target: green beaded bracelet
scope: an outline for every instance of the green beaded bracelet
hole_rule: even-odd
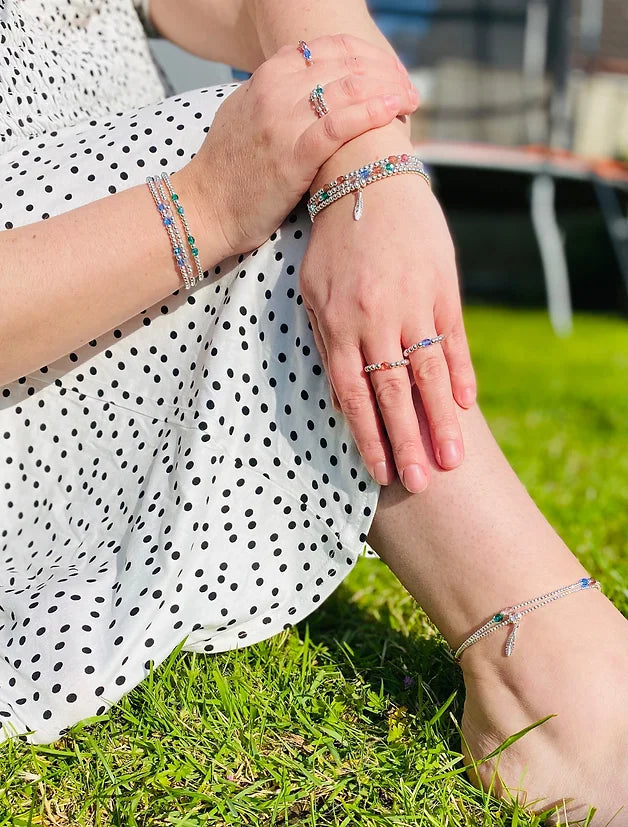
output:
[[[199,252],[194,239],[187,222],[184,212],[184,208],[179,203],[179,196],[174,191],[170,181],[168,173],[164,171],[161,176],[168,190],[172,201],[176,207],[176,212],[179,216],[184,228],[186,234],[189,247],[195,262],[199,280],[201,280],[206,277],[203,271],[199,258]]]

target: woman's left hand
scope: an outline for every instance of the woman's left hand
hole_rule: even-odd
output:
[[[404,173],[368,186],[364,191],[364,211],[360,221],[353,221],[354,195],[348,195],[330,205],[314,218],[311,236],[300,272],[300,289],[331,387],[333,406],[344,413],[370,475],[383,485],[393,481],[396,470],[407,490],[417,493],[428,485],[429,468],[412,397],[411,382],[416,382],[429,422],[434,455],[441,468],[452,469],[463,461],[463,443],[455,406],[469,407],[475,402],[476,385],[462,318],[454,248],[442,210],[423,177]],[[409,356],[410,366],[364,373],[365,364],[402,359],[402,350],[421,340],[444,333],[443,343],[417,349]]]

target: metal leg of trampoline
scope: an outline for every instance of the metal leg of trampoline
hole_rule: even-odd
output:
[[[555,185],[552,176],[546,173],[534,176],[532,181],[531,200],[531,217],[542,261],[550,320],[556,334],[560,336],[570,335],[572,329],[572,310],[567,262],[562,240],[556,218],[554,202]]]
[[[628,217],[624,216],[617,192],[613,186],[600,179],[594,179],[594,186],[596,194],[603,216],[606,228],[610,238],[616,258],[623,280],[627,298],[628,296]]]

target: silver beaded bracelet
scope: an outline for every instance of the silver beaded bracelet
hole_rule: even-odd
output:
[[[356,221],[361,219],[363,211],[363,198],[362,191],[364,187],[381,179],[402,173],[413,173],[421,175],[431,187],[430,179],[421,160],[417,156],[404,153],[400,155],[392,155],[352,171],[335,179],[312,195],[308,202],[308,210],[312,221],[319,212],[340,198],[352,192],[357,192],[357,196],[353,216]]]
[[[549,603],[573,593],[590,588],[601,590],[600,582],[591,577],[583,577],[574,583],[559,588],[553,591],[512,606],[506,607],[498,612],[488,621],[469,636],[458,648],[454,653],[455,660],[459,664],[461,653],[470,646],[498,629],[510,624],[512,628],[506,642],[505,649],[505,655],[509,657],[514,649],[515,641],[521,618],[525,615]]]
[[[179,195],[173,190],[168,173],[163,170],[161,176],[167,187],[171,200],[176,203],[176,211],[180,218],[184,228],[188,244],[194,260],[199,280],[203,280],[204,273],[200,263],[197,247],[195,245],[195,239],[192,235],[186,219],[183,206],[179,204]]]
[[[176,221],[169,208],[167,199],[159,180],[148,175],[146,182],[161,216],[163,224],[169,236],[176,262],[180,269],[180,273],[185,284],[186,289],[190,289],[195,283],[195,278],[190,267],[189,262],[176,225]]]

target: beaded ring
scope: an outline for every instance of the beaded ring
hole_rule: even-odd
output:
[[[322,86],[319,83],[312,91],[310,95],[310,100],[318,117],[322,117],[330,111],[325,100]]]
[[[312,65],[313,61],[311,52],[309,47],[305,41],[301,40],[298,43],[298,49],[303,56],[305,60],[307,65]]]
[[[373,371],[380,370],[386,370],[398,367],[410,365],[410,361],[405,358],[392,362],[385,362],[369,364],[364,367],[364,371],[368,373]]]
[[[403,355],[406,356],[410,355],[413,352],[418,349],[424,348],[429,346],[441,342],[445,337],[444,333],[432,338],[426,338],[420,341],[415,343],[403,351]]]

